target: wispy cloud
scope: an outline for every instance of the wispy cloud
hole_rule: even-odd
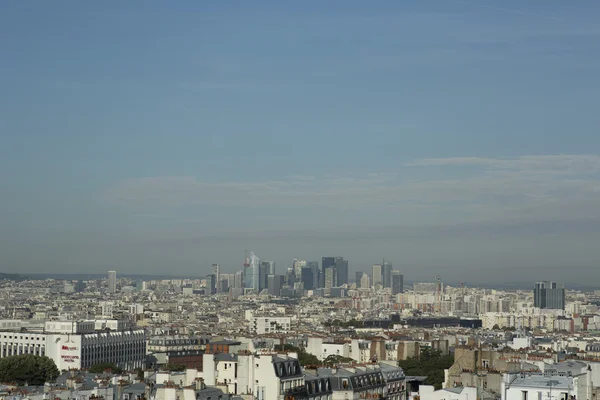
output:
[[[396,172],[374,173],[357,176],[297,176],[280,180],[252,182],[205,182],[192,177],[151,177],[125,180],[117,183],[104,194],[112,202],[133,207],[174,208],[195,205],[209,205],[243,207],[287,207],[291,209],[344,209],[368,212],[396,212],[413,215],[425,214],[434,210],[451,210],[464,212],[461,218],[480,220],[498,220],[543,217],[559,213],[563,217],[569,215],[580,218],[597,214],[597,199],[600,192],[600,155],[551,155],[508,158],[469,157],[424,159],[407,163]],[[391,219],[400,214],[390,214]]]

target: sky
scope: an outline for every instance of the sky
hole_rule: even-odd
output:
[[[305,1],[176,1],[103,1],[1,2],[0,16],[0,272],[105,273],[204,275],[218,262],[225,273],[239,270],[246,250],[254,250],[261,259],[274,260],[280,273],[296,259],[319,260],[324,256],[345,256],[352,271],[364,270],[386,258],[410,280],[461,280],[467,283],[555,280],[576,284],[600,279],[600,146],[598,98],[600,91],[600,4],[596,1],[529,0]]]

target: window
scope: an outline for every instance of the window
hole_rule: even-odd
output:
[[[528,400],[528,392],[526,391],[522,391],[522,395],[521,400]]]
[[[543,394],[542,392],[538,392],[538,400],[543,400]]]

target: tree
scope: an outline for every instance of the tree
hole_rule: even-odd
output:
[[[421,349],[419,357],[399,361],[398,365],[403,369],[405,374],[409,376],[428,376],[424,384],[433,385],[436,389],[440,389],[444,381],[444,370],[450,368],[454,361],[454,357],[451,355],[443,356],[439,350],[433,350],[427,346]]]
[[[120,374],[124,371],[123,370],[113,363],[109,363],[105,362],[107,363],[101,363],[94,365],[89,368],[89,372],[92,373],[103,373],[106,371],[116,374]]]
[[[351,363],[355,361],[351,358],[346,357],[339,355],[334,355],[332,354],[327,357],[323,362],[324,365],[329,366],[333,366],[336,364],[347,363]]]
[[[320,366],[321,364],[320,360],[314,355],[309,353],[303,348],[298,347],[290,344],[284,344],[282,345],[275,345],[274,350],[279,351],[296,352],[298,355],[298,359],[302,367],[303,366]]]
[[[314,355],[310,353],[308,353],[304,350],[301,350],[298,354],[298,359],[302,367],[303,366],[320,366],[321,364],[320,360]]]
[[[180,372],[185,371],[187,367],[185,365],[173,363],[167,363],[162,369],[165,371],[176,372]]]
[[[24,355],[19,355],[11,356],[0,359],[0,382],[15,382],[19,385],[29,384],[30,385],[42,385],[46,382],[54,381],[58,377],[60,373],[53,360],[45,356],[39,356],[28,354]]]

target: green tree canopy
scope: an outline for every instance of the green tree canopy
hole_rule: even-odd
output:
[[[398,365],[403,369],[405,374],[409,376],[427,376],[426,385],[432,385],[437,389],[441,389],[444,379],[444,370],[450,368],[454,361],[453,355],[443,356],[439,350],[433,350],[427,347],[421,349],[420,353],[418,358],[412,358],[399,361]]]
[[[120,374],[124,371],[123,370],[113,363],[100,363],[90,367],[89,370],[90,373],[102,373],[106,371],[108,371],[115,374]]]
[[[42,385],[46,382],[54,381],[58,377],[60,373],[53,360],[47,357],[28,354],[24,355],[19,355],[11,356],[0,359],[0,382],[15,382],[19,385],[29,384],[30,385]]]
[[[324,365],[328,366],[332,366],[336,364],[345,363],[352,363],[354,360],[351,358],[346,357],[339,355],[333,355],[333,354],[326,357],[326,358],[323,362]]]
[[[185,365],[173,363],[167,363],[162,369],[165,371],[176,372],[180,372],[185,371],[187,367]]]
[[[298,360],[302,366],[321,366],[322,364],[318,358],[314,354],[307,353],[305,349],[288,344],[282,345],[276,345],[275,348],[276,351],[281,351],[296,352],[298,355]]]

